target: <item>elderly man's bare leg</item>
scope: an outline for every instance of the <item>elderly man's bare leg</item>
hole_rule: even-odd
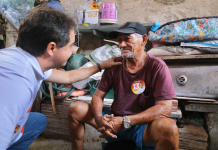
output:
[[[71,102],[68,112],[68,117],[69,127],[71,139],[72,150],[82,150],[84,133],[84,123],[87,123],[96,128],[97,128],[97,126],[94,119],[91,109],[89,104],[77,101],[72,103]]]
[[[143,136],[143,144],[149,146],[155,145],[156,143],[156,147],[155,150],[178,150],[179,148],[179,132],[176,124],[175,121],[169,118],[160,118],[147,125],[144,131]]]

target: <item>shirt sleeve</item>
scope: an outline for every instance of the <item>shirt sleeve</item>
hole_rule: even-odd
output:
[[[52,73],[52,69],[50,69],[44,72],[44,79],[42,80],[45,80],[50,77],[50,76]]]
[[[25,110],[31,99],[32,95],[28,87],[30,86],[28,80],[22,77],[15,73],[5,71],[1,71],[0,74],[0,88],[1,86],[0,95],[0,149],[3,150],[7,149],[7,148],[11,142],[14,132],[16,126],[23,114]]]
[[[153,95],[156,101],[161,100],[166,100],[174,98],[176,98],[174,87],[172,80],[172,79],[168,66],[163,64],[158,66],[156,71],[153,74],[153,91]]]
[[[105,69],[105,70],[100,81],[98,85],[98,89],[102,91],[107,93],[112,87],[112,81],[111,83],[112,79],[112,68],[108,69]]]

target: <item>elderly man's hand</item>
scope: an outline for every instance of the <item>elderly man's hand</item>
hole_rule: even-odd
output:
[[[110,115],[106,114],[106,115],[98,117],[99,118],[95,119],[96,123],[98,127],[99,132],[104,133],[107,127],[107,129],[112,129],[112,125],[109,123],[112,119],[113,118],[113,114]]]
[[[117,133],[125,129],[123,123],[123,117],[113,117],[113,119],[109,122],[112,126],[113,127],[112,130],[113,133]]]
[[[117,136],[111,133],[117,133],[123,130],[124,130],[123,122],[123,118],[121,117],[113,117],[113,118],[110,122],[109,120],[109,124],[113,125],[112,126],[112,128],[106,128],[104,129],[102,128],[99,129],[97,130],[103,134],[98,137],[104,138],[108,137],[117,138]]]
[[[114,62],[115,59],[119,57],[113,57],[109,58],[109,59],[105,61],[100,64],[101,68],[104,69],[109,68],[115,65],[120,65],[123,63],[121,62]]]
[[[107,128],[102,132],[102,129],[98,129],[98,131],[102,133],[102,134],[98,137],[102,138],[106,138],[109,137],[113,138],[117,138],[118,137],[114,134],[113,133],[112,129],[108,128]]]

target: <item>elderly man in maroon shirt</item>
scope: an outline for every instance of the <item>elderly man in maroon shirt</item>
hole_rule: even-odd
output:
[[[103,134],[99,137],[107,138],[108,142],[112,142],[120,140],[132,140],[140,150],[179,150],[179,134],[178,129],[175,123],[172,119],[166,118],[171,115],[172,105],[172,98],[176,97],[172,80],[169,70],[166,64],[160,59],[148,54],[143,50],[147,42],[147,32],[144,26],[136,22],[127,22],[118,30],[113,31],[108,34],[109,38],[118,38],[120,50],[121,48],[122,57],[116,59],[115,61],[122,62],[122,65],[106,69],[99,84],[97,89],[94,94],[92,100],[91,105],[80,102],[75,102],[70,105],[69,110],[69,125],[71,137],[72,149],[75,150],[82,150],[84,131],[84,123],[90,124]],[[114,100],[110,110],[103,108],[103,100],[106,94],[112,87],[114,90]]]

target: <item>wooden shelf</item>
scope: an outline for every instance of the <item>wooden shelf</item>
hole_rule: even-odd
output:
[[[181,56],[155,56],[158,57],[164,60],[178,60],[187,59],[185,60],[190,59],[214,59],[218,58],[218,54],[205,54],[201,55],[187,55],[183,56],[185,55]]]
[[[85,34],[91,34],[107,39],[107,36],[108,32],[119,29],[122,25],[100,25],[102,26],[94,25],[90,25],[89,27],[85,27],[79,26],[79,28],[78,28],[80,33]],[[148,31],[150,30],[151,26],[155,25],[153,24],[155,23],[146,23],[144,24],[143,24],[147,30]]]
[[[117,29],[123,25],[99,25],[101,26],[95,25],[90,25],[89,27],[85,27],[79,26],[79,32],[84,33],[92,33],[92,30],[98,30],[104,32],[109,32]],[[150,27],[154,25],[154,23],[144,23],[143,25],[147,28],[152,28]]]

